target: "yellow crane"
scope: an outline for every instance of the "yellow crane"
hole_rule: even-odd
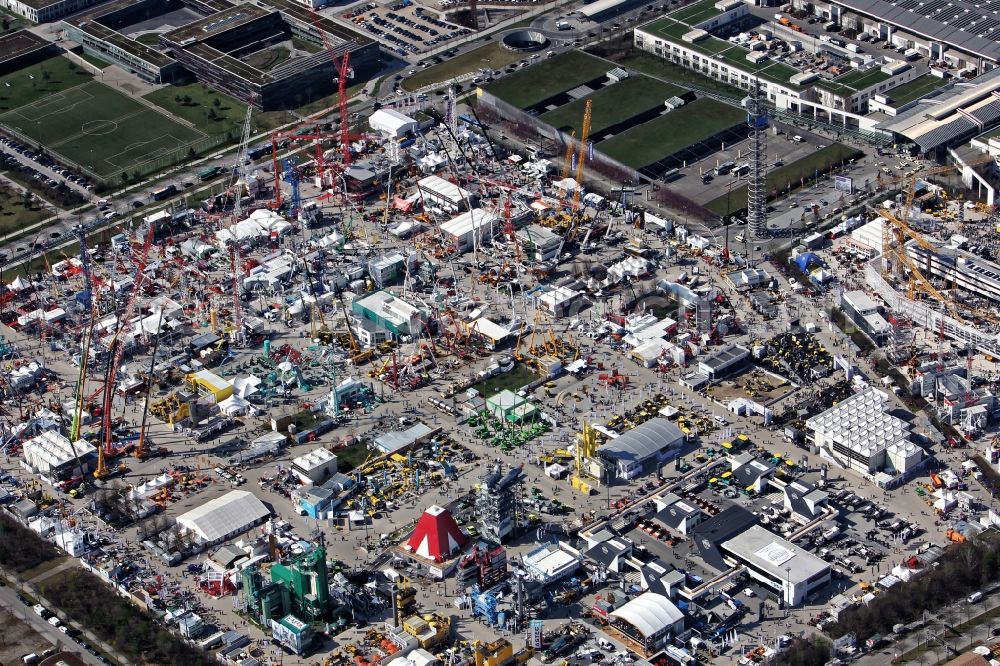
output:
[[[577,155],[576,171],[574,177],[576,184],[573,196],[573,210],[577,209],[579,205],[584,167],[584,163],[587,152],[587,142],[591,128],[592,112],[592,101],[589,97],[585,103],[583,120]],[[574,226],[568,234],[572,237],[576,227]]]

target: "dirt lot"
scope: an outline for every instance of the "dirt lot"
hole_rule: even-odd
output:
[[[754,369],[712,387],[708,391],[709,395],[713,398],[724,403],[739,397],[749,397],[763,404],[767,404],[782,397],[794,388],[791,384],[760,370]]]
[[[0,632],[0,663],[5,664],[21,663],[21,658],[30,653],[39,654],[50,646],[49,642],[5,608],[0,608],[0,626],[4,626],[4,630]]]

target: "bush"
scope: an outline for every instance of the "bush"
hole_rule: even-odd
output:
[[[0,566],[20,573],[33,568],[45,562],[58,556],[59,552],[54,545],[42,539],[35,533],[19,524],[16,520],[4,512],[0,512]]]
[[[831,649],[829,642],[819,637],[814,637],[809,639],[795,638],[787,648],[765,662],[765,666],[815,666],[826,663],[830,659]]]
[[[208,666],[215,663],[211,656],[191,646],[157,623],[155,619],[131,602],[120,597],[98,577],[83,570],[70,570],[66,574],[55,576],[44,581],[40,586],[45,597],[54,605],[109,644],[134,663],[154,664],[168,666]]]

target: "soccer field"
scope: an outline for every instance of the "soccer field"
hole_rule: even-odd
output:
[[[182,157],[190,147],[206,137],[204,133],[181,124],[99,82],[88,83],[46,96],[35,102],[0,115],[0,123],[41,144],[47,149],[88,170],[104,180],[116,180],[123,172],[144,171],[143,164],[164,162],[169,157]]]

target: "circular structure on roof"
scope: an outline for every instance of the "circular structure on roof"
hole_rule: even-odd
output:
[[[551,41],[541,33],[533,30],[517,30],[505,35],[502,39],[502,45],[511,51],[526,52],[537,51],[546,48]]]

